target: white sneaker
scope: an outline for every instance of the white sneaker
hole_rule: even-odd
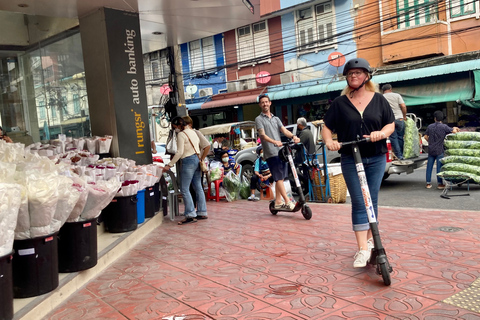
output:
[[[373,248],[374,250],[374,243],[373,238],[371,238],[367,240],[367,247],[370,252]]]
[[[247,198],[249,199],[247,200],[252,201],[258,201],[259,199],[253,194]]]
[[[289,202],[284,205],[284,209],[285,208],[289,210],[293,210],[294,209],[296,204],[292,201]]]
[[[282,202],[281,204],[275,204],[274,208],[278,210],[281,209],[283,209],[285,205],[286,204]]]
[[[366,250],[362,250],[360,249],[355,255],[355,259],[353,265],[354,268],[358,268],[365,267],[370,258],[371,252],[372,251]]]

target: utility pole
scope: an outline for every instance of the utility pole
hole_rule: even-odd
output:
[[[174,65],[174,69],[172,70],[172,74],[175,78],[174,80],[176,84],[176,88],[177,106],[177,115],[182,116],[187,115],[187,112],[185,102],[184,92],[183,79],[181,63],[181,53],[179,45],[173,45]]]

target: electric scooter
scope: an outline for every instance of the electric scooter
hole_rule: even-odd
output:
[[[288,163],[294,177],[295,183],[299,197],[299,199],[292,210],[286,209],[275,209],[275,200],[272,200],[269,205],[270,212],[275,215],[279,212],[296,212],[301,210],[303,216],[306,220],[310,220],[312,216],[312,211],[310,207],[306,203],[306,201],[297,172],[293,159],[292,148],[299,147],[303,147],[303,145],[298,145],[292,142],[285,142],[282,147],[279,151],[279,155],[281,160]]]
[[[354,158],[364,200],[369,223],[373,238],[374,244],[374,249],[372,249],[371,257],[368,264],[376,265],[376,273],[382,276],[385,285],[389,286],[391,283],[391,279],[390,274],[393,270],[388,261],[385,250],[382,244],[380,236],[377,222],[371,198],[363,165],[360,152],[358,147],[358,143],[366,142],[370,142],[370,138],[365,138],[354,141],[346,142],[342,142],[341,146],[351,145]]]

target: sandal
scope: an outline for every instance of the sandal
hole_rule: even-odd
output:
[[[190,223],[197,222],[197,219],[193,218],[187,218],[183,220],[178,222],[178,225],[181,225]]]
[[[203,220],[208,219],[208,216],[199,216],[197,215],[196,219],[199,220]]]
[[[427,189],[431,189],[432,187],[432,185],[431,184],[427,184],[426,187]]]

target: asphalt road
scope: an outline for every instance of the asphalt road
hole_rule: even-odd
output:
[[[432,189],[425,189],[426,182],[425,178],[426,172],[426,166],[416,170],[411,174],[392,175],[386,180],[382,184],[379,196],[379,206],[425,208],[459,210],[469,210],[480,211],[480,185],[476,184],[470,184],[470,191],[467,190],[467,185],[458,186],[454,186],[448,191],[447,196],[453,196],[449,199],[441,198],[442,190],[437,190],[436,179],[432,172]],[[466,194],[469,193],[469,196],[454,196],[452,195]]]

